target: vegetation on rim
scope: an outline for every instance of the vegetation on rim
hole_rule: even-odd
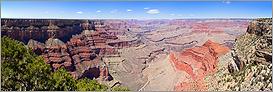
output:
[[[34,54],[31,50],[27,49],[23,43],[4,36],[5,37],[1,37],[1,82],[1,90],[6,91],[33,91],[37,90],[41,91],[50,90],[73,91],[73,90],[86,91],[106,91],[108,86],[100,84],[94,80],[89,79],[85,78],[77,80],[74,80],[70,74],[63,68],[57,70],[57,71],[53,72],[51,71],[51,67],[47,64],[44,62],[43,58]],[[128,89],[129,88],[122,87],[113,89],[116,91],[127,91]]]

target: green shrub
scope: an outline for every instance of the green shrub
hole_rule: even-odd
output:
[[[1,37],[1,86],[2,90],[49,90],[50,86],[50,82],[47,80],[50,80],[50,72],[51,74],[50,66],[44,62],[42,58],[37,56],[25,47],[23,43],[19,42],[20,41],[13,40],[7,37]]]
[[[107,86],[98,83],[97,81],[85,78],[77,80],[74,80],[72,76],[63,68],[61,68],[54,72],[52,72],[50,65],[46,64],[43,58],[34,54],[31,50],[27,49],[23,43],[4,36],[5,37],[1,37],[1,90],[6,91],[46,91],[50,90],[61,91],[73,91],[77,90],[82,91],[105,91],[107,90]],[[124,87],[117,87],[119,88],[114,88],[115,91],[127,91],[128,89]]]
[[[82,78],[84,79],[79,79],[77,82],[76,86],[78,91],[106,91],[107,90],[107,86],[103,85],[102,85],[98,83],[94,80],[93,80],[86,78]]]
[[[130,91],[127,87],[121,86],[116,86],[112,88],[112,91]]]

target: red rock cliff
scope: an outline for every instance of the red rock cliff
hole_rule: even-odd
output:
[[[216,66],[218,62],[217,60],[219,56],[224,54],[228,52],[229,51],[228,47],[221,45],[210,40],[208,40],[203,46],[187,49],[179,53],[170,53],[170,62],[172,62],[174,64],[176,71],[183,71],[190,75],[191,76],[190,80],[192,81],[181,81],[177,83],[174,89],[177,91],[181,91],[198,90],[205,90],[207,89],[206,86],[203,81],[205,76],[210,73],[214,73],[216,69]]]

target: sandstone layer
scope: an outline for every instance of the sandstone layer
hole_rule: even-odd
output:
[[[191,90],[203,90],[207,89],[203,81],[204,76],[214,73],[217,69],[217,59],[229,49],[223,45],[233,48],[235,38],[244,33],[250,20],[246,19],[189,19],[159,20],[117,20],[113,19],[99,20],[65,20],[43,19],[3,19],[1,21],[2,29],[2,34],[24,42],[37,54],[43,56],[46,62],[51,65],[53,71],[61,67],[65,67],[76,79],[87,77],[93,79],[102,79],[101,83],[107,84],[111,87],[118,85],[126,85],[130,90],[137,91],[156,91]]]
[[[190,79],[188,81],[182,80],[175,86],[175,90],[178,91],[188,91],[199,90],[203,91],[207,89],[206,86],[206,84],[204,82],[204,78],[207,74],[214,73],[216,70],[218,60],[217,60],[219,56],[224,54],[228,52],[229,50],[228,48],[224,46],[217,43],[215,43],[210,40],[208,40],[203,46],[190,48],[191,49],[187,49],[179,53],[170,53],[170,63],[171,61],[174,65],[177,71],[184,71],[188,74],[190,75]]]

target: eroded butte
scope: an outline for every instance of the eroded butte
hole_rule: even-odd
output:
[[[218,57],[226,53],[233,46],[235,38],[245,33],[250,20],[244,19],[190,19],[168,20],[58,20],[36,19],[2,19],[2,34],[23,42],[29,46],[37,54],[43,56],[46,62],[51,65],[53,70],[59,69],[61,67],[65,67],[76,79],[86,77],[99,80],[99,82],[109,85],[111,87],[118,85],[126,85],[130,90],[137,91],[174,91],[197,90],[206,90],[207,88],[203,81],[204,76],[209,74],[215,72],[215,67],[217,67]]]

